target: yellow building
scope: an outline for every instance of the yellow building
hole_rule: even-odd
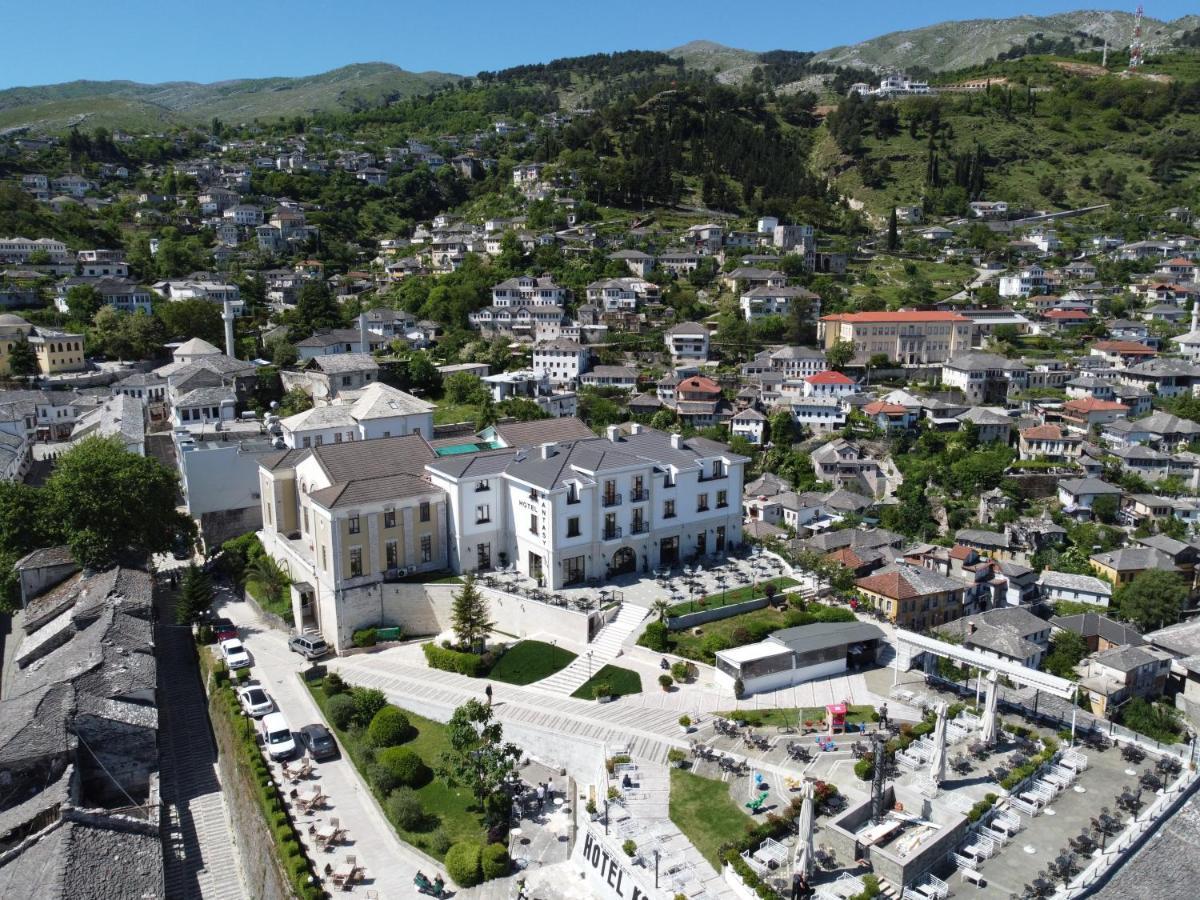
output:
[[[46,375],[83,370],[86,366],[84,347],[84,336],[80,334],[60,332],[34,326],[25,320],[13,314],[2,314],[0,318],[0,374],[9,375],[9,357],[15,345],[26,340],[32,347],[36,356],[40,374]]]
[[[818,340],[826,350],[841,342],[852,343],[855,352],[853,362],[864,363],[874,356],[883,356],[901,365],[941,364],[961,351],[970,350],[973,324],[970,319],[953,312],[903,310],[833,314],[823,317],[818,324]]]

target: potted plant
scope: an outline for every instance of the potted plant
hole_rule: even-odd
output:
[[[688,715],[684,714],[679,717],[678,723],[682,731],[687,734],[691,726],[692,721]]]
[[[603,703],[609,702],[613,699],[611,685],[607,682],[598,682],[593,685],[593,696],[598,702]]]
[[[674,682],[673,678],[668,674],[665,673],[660,675],[658,681],[664,692],[669,691]]]
[[[628,856],[632,858],[636,854],[637,848],[636,842],[631,839],[628,839],[623,842],[622,847],[623,852]]]
[[[671,748],[668,752],[668,761],[674,768],[682,768],[683,764],[686,759],[686,754],[683,750],[676,748]]]

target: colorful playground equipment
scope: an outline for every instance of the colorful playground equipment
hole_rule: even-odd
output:
[[[829,734],[845,733],[846,725],[847,706],[845,702],[826,705],[827,714],[828,730]]]
[[[756,813],[761,810],[761,809],[769,795],[768,791],[762,791],[756,798],[750,801],[745,804],[746,808],[752,813]]]

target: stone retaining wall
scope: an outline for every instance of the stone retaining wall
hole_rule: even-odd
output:
[[[682,630],[764,608],[769,604],[768,599],[764,596],[755,599],[685,614],[678,616],[668,617],[667,623],[669,630]]]

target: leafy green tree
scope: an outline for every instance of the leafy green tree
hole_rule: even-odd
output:
[[[1094,498],[1092,505],[1092,511],[1096,518],[1103,523],[1110,524],[1115,521],[1119,508],[1119,498],[1115,495],[1104,495]]]
[[[481,648],[495,623],[490,619],[489,603],[479,590],[472,574],[467,574],[459,591],[455,596],[452,608],[451,626],[461,646],[471,649]]]
[[[1122,618],[1135,623],[1144,632],[1173,624],[1177,621],[1188,595],[1187,587],[1179,573],[1170,570],[1149,569],[1140,573],[1127,583],[1118,587],[1114,594],[1115,604]]]
[[[531,399],[519,397],[508,397],[497,406],[498,413],[504,417],[510,417],[519,421],[529,421],[550,418],[550,414]],[[485,395],[484,404],[491,402],[490,395]]]
[[[1155,740],[1167,743],[1174,743],[1180,739],[1181,731],[1178,711],[1161,703],[1153,703],[1139,697],[1134,697],[1120,709],[1120,722],[1125,726]]]
[[[439,775],[451,786],[463,785],[469,788],[490,824],[506,820],[509,813],[507,800],[499,804],[485,802],[489,797],[497,795],[514,771],[522,754],[517,746],[504,742],[502,725],[495,720],[491,705],[477,700],[470,700],[454,710],[447,726],[448,748],[439,761]]]
[[[406,365],[408,386],[413,389],[428,393],[435,393],[441,387],[442,377],[429,353],[425,351],[415,351],[408,356]]]
[[[483,384],[479,377],[468,372],[457,372],[446,377],[443,381],[443,396],[445,401],[457,405],[477,405],[482,401],[485,391]]]
[[[298,294],[292,322],[292,334],[296,339],[301,340],[318,330],[339,328],[343,323],[342,314],[327,284],[319,280],[309,280],[302,285]]]
[[[200,298],[161,303],[157,308],[156,312],[162,323],[168,339],[185,341],[194,337],[202,339],[220,348],[224,348],[224,330],[221,307],[217,304]]]
[[[8,366],[10,374],[16,377],[25,378],[37,375],[39,371],[38,361],[32,344],[22,335],[14,343],[9,351]]]
[[[844,368],[853,360],[855,353],[853,342],[839,340],[826,350],[826,362],[830,369],[840,370]]]
[[[266,344],[265,350],[267,357],[271,359],[273,365],[278,368],[287,368],[296,364],[298,360],[298,353],[297,348],[283,337],[276,337]]]
[[[190,624],[196,622],[205,611],[211,606],[214,596],[211,579],[207,572],[193,564],[186,569],[182,577],[180,594],[176,609],[176,617],[178,624]]]
[[[292,583],[290,576],[272,557],[264,553],[255,558],[245,569],[246,583],[253,583],[262,600],[269,604],[276,605],[282,603]]]
[[[103,297],[94,286],[86,284],[72,286],[68,289],[66,298],[69,314],[73,320],[86,324],[92,322],[93,318],[104,304]]]
[[[899,242],[896,207],[893,207],[890,212],[888,220],[887,230],[886,249],[893,252],[899,248]]]
[[[57,539],[55,535],[46,531],[43,507],[44,492],[21,482],[0,481],[0,612],[9,612],[17,607],[19,586],[17,574],[13,566],[18,559],[30,551]]]
[[[295,387],[282,397],[276,410],[277,414],[284,418],[312,408],[313,404],[313,398],[300,387]]]
[[[663,408],[656,412],[651,418],[650,424],[652,428],[662,431],[671,431],[677,422],[676,415],[672,410]]]
[[[99,568],[110,566],[125,552],[137,555],[169,551],[179,536],[194,536],[194,523],[177,509],[178,481],[176,474],[154,459],[127,452],[117,439],[89,437],[62,455],[44,488],[46,519],[61,536],[80,565]]]
[[[1088,653],[1087,643],[1081,635],[1066,630],[1058,632],[1051,640],[1049,651],[1043,659],[1042,667],[1046,672],[1074,681],[1077,677],[1075,667]]]

